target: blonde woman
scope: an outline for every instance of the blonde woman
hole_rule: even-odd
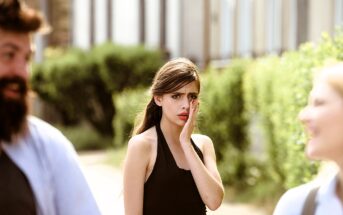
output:
[[[323,69],[319,73],[315,78],[313,88],[310,94],[308,105],[299,113],[299,118],[303,124],[308,135],[308,142],[306,146],[306,154],[310,159],[319,160],[327,160],[335,162],[339,166],[339,171],[330,179],[319,185],[313,182],[308,183],[289,190],[280,198],[273,215],[343,215],[343,129],[343,62]]]

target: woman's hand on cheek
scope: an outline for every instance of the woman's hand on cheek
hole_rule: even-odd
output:
[[[199,101],[197,100],[191,100],[190,105],[189,111],[189,115],[187,120],[181,132],[180,136],[180,140],[181,144],[184,143],[190,143],[191,135],[193,132],[196,122],[197,115],[199,108]]]

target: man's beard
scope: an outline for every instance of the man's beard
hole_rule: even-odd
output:
[[[18,76],[13,76],[9,77],[4,77],[0,78],[0,141],[11,142],[13,137],[18,134],[22,131],[26,124],[26,118],[28,111],[28,101],[27,103],[28,86],[26,80]],[[5,91],[12,88],[13,88],[18,95],[14,97],[10,98],[5,95]]]

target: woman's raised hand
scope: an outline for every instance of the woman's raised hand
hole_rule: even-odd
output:
[[[193,132],[196,122],[197,115],[199,108],[199,102],[196,98],[194,101],[194,99],[190,101],[189,115],[185,125],[184,126],[182,130],[180,135],[180,139],[179,139],[181,144],[186,143],[190,143],[191,135]]]

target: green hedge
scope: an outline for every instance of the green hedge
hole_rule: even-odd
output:
[[[119,146],[126,145],[131,134],[134,124],[136,116],[144,110],[145,106],[150,98],[148,91],[148,89],[142,88],[143,89],[127,90],[123,91],[121,94],[117,95],[117,94],[113,95],[113,102],[116,108],[116,115],[113,121],[113,126],[115,135],[114,140],[114,145]]]
[[[81,151],[94,150],[110,148],[113,144],[112,138],[107,136],[102,135],[100,134],[90,127],[86,125],[82,124],[75,126],[66,126],[56,125],[56,126],[71,142],[74,146],[77,151]]]
[[[201,76],[202,82],[201,103],[199,119],[199,128],[201,132],[208,135],[213,140],[220,169],[224,182],[231,184],[237,182],[239,178],[244,179],[247,174],[247,163],[245,153],[249,145],[246,136],[246,131],[247,121],[244,115],[244,106],[242,82],[243,82],[243,76],[250,61],[246,60],[233,60],[229,67],[222,70],[210,69]],[[245,183],[243,179],[240,184]]]
[[[300,111],[307,103],[309,92],[312,86],[313,71],[322,66],[329,59],[340,59],[342,54],[342,35],[332,39],[324,35],[322,41],[316,46],[309,44],[304,44],[298,51],[290,52],[286,52],[282,57],[266,57],[261,59],[257,59],[250,68],[244,79],[245,98],[248,118],[251,119],[257,115],[261,116],[260,124],[263,128],[267,146],[268,158],[265,162],[268,173],[274,183],[279,184],[286,189],[311,180],[316,175],[318,168],[318,163],[311,162],[305,157],[304,150],[306,139],[304,132],[298,117]]]
[[[112,99],[112,95],[121,92],[126,88],[133,87],[146,86],[150,84],[154,74],[163,62],[163,57],[160,51],[146,49],[140,46],[118,46],[108,43],[109,44],[100,45],[89,51],[75,50],[73,49],[62,52],[58,52],[57,56],[51,57],[41,64],[34,66],[31,78],[31,83],[33,88],[43,100],[54,106],[58,111],[62,117],[62,124],[69,125],[77,123],[82,119],[88,121],[100,134],[109,136],[113,135],[112,121],[115,114],[115,109]]]
[[[161,51],[155,50],[150,50],[143,47],[145,46],[119,46],[111,43],[107,43],[102,45],[95,47],[90,54],[96,65],[100,67],[99,69],[100,75],[108,90],[115,93],[122,91],[127,88],[132,88],[145,87],[150,85],[157,70],[161,67],[164,62],[164,57]]]

